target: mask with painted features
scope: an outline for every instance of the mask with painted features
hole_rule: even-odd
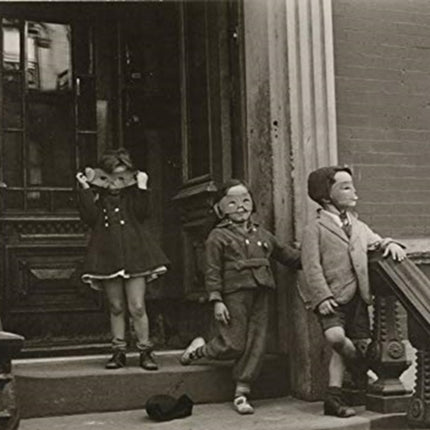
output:
[[[113,170],[113,172],[109,173],[104,170],[100,168],[92,168],[88,167],[84,169],[84,173],[90,185],[106,189],[115,190],[122,189],[137,183],[136,177],[137,171],[126,168],[117,168]]]
[[[245,186],[238,185],[229,189],[226,195],[221,198],[215,206],[215,211],[220,219],[226,217],[230,219],[234,222],[243,222],[249,219],[253,210],[253,201],[251,196]]]

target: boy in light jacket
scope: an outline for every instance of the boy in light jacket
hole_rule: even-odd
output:
[[[354,211],[358,198],[354,187],[351,170],[347,167],[337,166],[319,168],[310,174],[308,180],[308,196],[321,206],[317,211],[316,218],[307,225],[304,231],[302,246],[302,263],[306,284],[302,287],[304,296],[315,312],[321,325],[325,338],[333,350],[329,365],[329,384],[324,406],[324,414],[342,417],[354,416],[356,411],[345,404],[340,394],[346,365],[353,374],[363,368],[364,358],[356,346],[357,341],[370,343],[370,327],[368,307],[372,300],[369,284],[367,254],[368,250],[381,249],[385,257],[389,255],[396,261],[402,261],[406,255],[402,247],[390,238],[383,239],[358,218]]]

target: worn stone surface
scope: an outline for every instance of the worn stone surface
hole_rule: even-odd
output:
[[[149,420],[143,408],[133,411],[32,419],[22,420],[20,430],[80,430],[93,429],[114,430],[154,429],[163,430],[214,430],[225,429],[234,430],[238,429],[245,430],[334,430],[349,429],[353,430],[386,429],[402,429],[406,428],[404,415],[396,414],[385,415],[364,411],[362,408],[358,409],[358,416],[346,419],[324,416],[322,412],[322,404],[318,402],[311,403],[289,398],[279,398],[270,400],[254,401],[255,415],[241,416],[234,411],[229,403],[202,405],[195,406],[192,415],[186,418],[162,423],[156,423]]]
[[[178,361],[179,353],[160,353],[155,356],[161,368],[155,372],[146,371],[138,367],[138,354],[130,355],[127,368],[111,371],[104,369],[104,364],[108,356],[98,356],[86,358],[79,357],[63,359],[28,360],[15,363],[18,396],[22,418],[110,411],[141,409],[149,397],[156,394],[167,394],[178,396],[185,393],[189,395],[195,403],[218,402],[231,400],[234,389],[231,374],[231,366],[230,362],[206,364],[202,363],[189,366],[181,366]],[[288,376],[285,365],[286,359],[281,356],[268,356],[264,364],[261,375],[255,384],[254,398],[263,398],[285,396],[288,392]]]

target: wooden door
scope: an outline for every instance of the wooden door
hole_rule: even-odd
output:
[[[182,242],[182,254],[184,270],[184,296],[188,315],[190,337],[200,334],[207,335],[211,331],[212,309],[207,302],[207,294],[204,287],[204,243],[210,229],[217,220],[212,210],[213,196],[220,184],[230,177],[246,179],[246,144],[244,140],[243,80],[241,2],[236,1],[216,2],[182,2],[180,9],[181,53],[181,98],[182,176],[181,185],[174,199],[181,211]]]
[[[0,221],[1,233],[1,315],[5,329],[22,334],[27,339],[26,349],[46,349],[99,342],[106,337],[108,323],[101,296],[85,287],[80,280],[80,271],[86,240],[86,231],[77,214],[75,198],[75,172],[83,166],[94,164],[97,157],[97,122],[93,29],[89,23],[74,20],[64,13],[44,15],[43,7],[29,7],[24,10],[2,5],[0,20],[0,101],[2,114],[0,127],[2,202]]]
[[[102,345],[109,340],[109,320],[103,297],[82,284],[79,277],[88,232],[76,213],[74,174],[78,168],[94,164],[97,157],[106,147],[127,146],[139,169],[148,170],[153,199],[152,229],[172,263],[168,273],[149,287],[148,308],[153,339],[159,348],[181,348],[195,335],[209,330],[210,312],[204,302],[203,265],[204,239],[213,219],[210,200],[218,184],[231,175],[244,177],[246,172],[243,136],[242,85],[240,18],[240,2],[188,2],[149,2],[75,3],[67,6],[44,3],[0,7],[2,30],[1,52],[0,101],[4,114],[0,125],[1,161],[1,180],[8,185],[2,191],[1,230],[1,314],[5,328],[27,336],[27,347],[47,349],[50,345],[58,349],[71,345]],[[44,85],[47,73],[42,66],[48,57],[62,66],[47,89]],[[56,30],[63,32],[61,61],[55,59],[52,37]]]
[[[246,168],[242,135],[243,126],[240,30],[240,1],[227,2],[187,1],[187,2],[153,3],[131,7],[125,13],[120,24],[120,40],[122,56],[119,94],[122,101],[123,121],[121,126],[123,142],[130,150],[139,167],[148,170],[153,197],[153,230],[172,263],[168,274],[150,287],[148,296],[149,314],[154,340],[160,346],[176,348],[184,346],[193,336],[209,332],[212,314],[206,302],[203,274],[205,236],[214,219],[211,209],[212,196],[220,182],[233,175],[244,177]]]

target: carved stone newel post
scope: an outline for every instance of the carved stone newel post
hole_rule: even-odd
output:
[[[15,389],[15,381],[12,372],[12,367],[11,362],[12,358],[16,356],[21,349],[23,344],[24,338],[18,335],[2,331],[0,331],[0,430],[14,430],[18,428],[19,424],[19,414]]]
[[[415,391],[409,406],[407,415],[408,423],[414,427],[430,428],[430,344],[428,326],[425,330],[423,326],[412,313],[408,313],[408,324],[409,338],[413,346],[417,349],[416,354],[416,368]]]
[[[374,319],[372,342],[369,347],[368,355],[371,369],[375,372],[378,377],[377,381],[369,385],[366,397],[366,408],[373,411],[385,413],[406,411],[410,400],[410,393],[399,379],[401,375],[410,365],[407,359],[405,343],[400,322],[401,305],[397,298],[387,284],[390,280],[386,278],[379,263],[383,261],[379,254],[370,258],[370,265],[369,270],[370,280],[375,296]]]

